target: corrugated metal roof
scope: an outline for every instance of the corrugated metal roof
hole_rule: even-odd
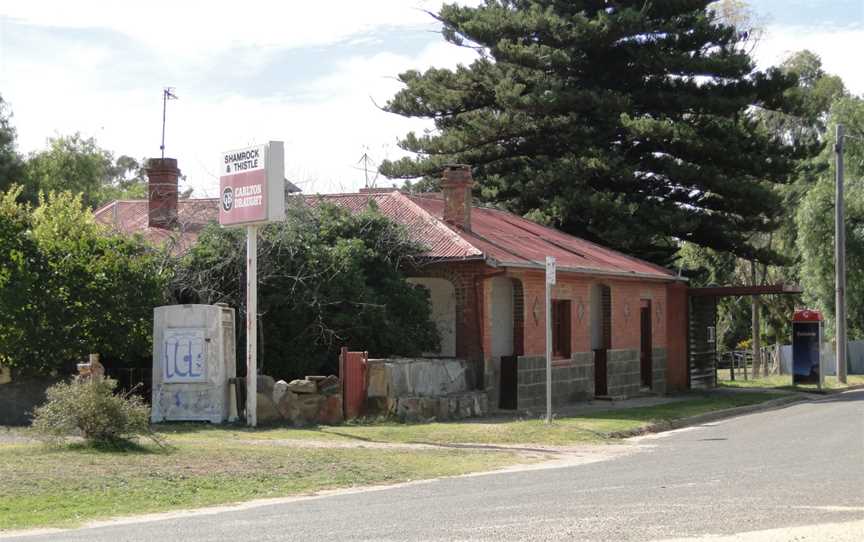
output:
[[[359,212],[369,208],[370,202],[374,201],[377,210],[385,216],[406,227],[410,237],[427,248],[427,255],[434,258],[449,259],[481,259],[484,255],[483,251],[465,239],[439,219],[431,215],[409,197],[398,191],[394,190],[390,192],[331,194],[312,196],[306,196],[306,201],[313,204],[324,201],[346,208],[353,212]]]
[[[606,272],[674,278],[674,274],[670,270],[539,224],[505,211],[475,206],[471,213],[471,233],[458,230],[460,235],[502,266],[515,265],[520,266],[528,265],[544,266],[546,256],[555,256],[558,269]],[[436,195],[411,195],[411,199],[430,214],[443,221],[443,199]]]
[[[544,226],[505,211],[483,207],[473,207],[471,215],[471,231],[465,231],[443,222],[443,200],[439,194],[408,195],[395,189],[391,191],[303,196],[306,202],[313,206],[325,201],[356,212],[367,209],[373,201],[379,212],[406,227],[411,238],[428,248],[425,255],[430,258],[444,260],[487,259],[492,265],[543,268],[546,256],[555,256],[559,270],[600,274],[628,275],[672,280],[676,277],[670,270]],[[127,233],[140,232],[153,241],[162,241],[170,235],[168,231],[147,227],[147,200],[113,202],[96,211],[96,220]],[[219,199],[198,199],[178,201],[179,222],[184,225],[181,242],[184,247],[190,247],[203,225],[218,220]]]

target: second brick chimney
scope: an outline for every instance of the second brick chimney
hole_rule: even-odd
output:
[[[167,229],[174,227],[177,223],[178,193],[178,180],[180,172],[177,166],[177,160],[172,158],[148,159],[146,171],[148,176],[148,223],[149,227]]]
[[[471,216],[473,180],[470,165],[450,165],[445,167],[441,184],[444,202],[443,220],[448,223],[467,231],[471,231]]]

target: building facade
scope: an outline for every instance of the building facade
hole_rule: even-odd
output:
[[[427,248],[419,264],[404,270],[410,282],[428,289],[433,317],[441,337],[440,349],[426,356],[472,360],[474,385],[488,391],[491,406],[529,410],[546,405],[546,350],[545,256],[555,256],[559,277],[552,291],[553,404],[560,405],[601,396],[620,397],[680,390],[687,388],[687,287],[672,271],[541,225],[499,209],[473,205],[471,172],[468,166],[451,166],[444,170],[440,193],[410,194],[394,189],[362,190],[358,193],[301,196],[309,206],[327,202],[357,213],[371,206],[405,227],[410,237]],[[176,165],[152,168],[159,181],[148,200],[113,202],[96,211],[96,219],[123,232],[139,231],[156,240],[164,238],[163,230],[184,223],[183,246],[193,242],[197,224],[215,220],[219,200],[192,200],[164,203],[163,198],[176,198],[177,190],[166,189],[166,168],[176,172]],[[166,218],[165,209],[174,211]]]

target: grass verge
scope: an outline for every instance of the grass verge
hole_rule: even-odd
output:
[[[14,443],[0,446],[0,530],[53,526],[71,526],[97,518],[201,507],[260,498],[295,495],[333,488],[400,482],[416,479],[455,475],[498,468],[523,460],[513,454],[447,450],[379,450],[356,448],[301,448],[240,444],[225,431],[220,438],[200,439],[168,439],[171,444],[165,448],[145,444],[124,450],[104,450],[81,444],[48,447],[39,443]]]
[[[767,388],[788,391],[797,391],[814,392],[819,390],[815,384],[809,384],[793,386],[791,375],[775,375],[753,379],[752,377],[745,380],[741,371],[736,371],[736,380],[730,380],[729,370],[719,370],[718,375],[718,384],[723,387],[732,388]],[[864,385],[864,375],[847,375],[847,384],[840,383],[835,376],[826,376],[824,382],[824,389],[830,391],[841,391],[853,386]]]
[[[672,421],[709,412],[756,404],[785,396],[773,393],[743,394],[695,396],[689,399],[642,408],[623,408],[558,418],[549,426],[538,418],[514,420],[510,419],[482,419],[474,421],[414,424],[387,422],[348,425],[300,430],[276,428],[252,431],[242,428],[230,430],[235,437],[245,439],[271,439],[280,440],[307,439],[323,441],[432,444],[437,445],[463,444],[514,445],[526,444],[560,446],[610,442],[610,435],[635,431],[655,423]],[[168,426],[163,429],[178,438],[222,438],[223,430],[202,426]]]

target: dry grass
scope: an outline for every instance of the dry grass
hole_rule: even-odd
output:
[[[526,460],[512,453],[444,450],[379,450],[356,448],[296,448],[280,446],[254,446],[237,442],[226,432],[219,438],[198,439],[187,436],[181,439],[167,438],[169,445],[163,448],[149,444],[122,449],[98,449],[79,442],[52,448],[35,442],[0,443],[0,531],[45,526],[67,526],[96,518],[198,507],[269,497],[303,494],[325,489],[396,482],[494,469]]]

